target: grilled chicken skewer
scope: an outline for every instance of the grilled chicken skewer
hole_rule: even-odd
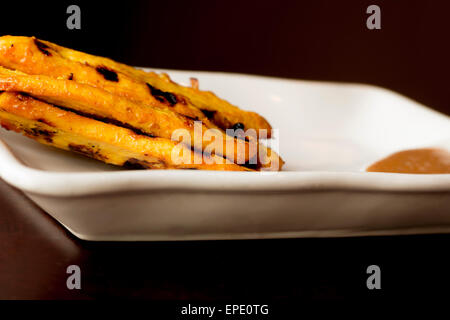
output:
[[[94,118],[120,124],[154,137],[160,137],[173,140],[175,131],[183,129],[188,136],[188,147],[193,147],[197,149],[212,152],[219,156],[225,157],[232,162],[242,165],[252,163],[254,168],[260,168],[264,170],[279,170],[283,162],[277,154],[268,148],[258,144],[256,138],[246,141],[229,136],[219,129],[214,129],[214,134],[219,139],[217,144],[213,137],[206,139],[201,135],[209,129],[203,123],[198,122],[196,127],[194,120],[183,116],[163,105],[155,104],[155,106],[138,104],[122,97],[114,95],[104,90],[87,85],[80,84],[72,80],[57,79],[45,76],[32,76],[0,67],[0,90],[27,93],[37,98],[81,114]],[[217,146],[210,150],[212,144]]]
[[[0,90],[5,91],[23,92],[41,100],[72,110],[93,118],[102,119],[116,123],[121,123],[150,136],[172,139],[174,131],[182,129],[190,136],[190,147],[198,147],[199,150],[203,150],[210,145],[211,141],[200,139],[201,145],[195,145],[200,141],[193,139],[199,134],[195,132],[195,125],[194,120],[185,117],[165,107],[144,105],[133,102],[125,98],[114,95],[104,90],[72,81],[52,78],[45,76],[35,76],[25,75],[2,68],[0,68]],[[221,150],[215,150],[218,156],[229,156],[231,162],[241,158],[241,165],[256,156],[256,150],[250,155],[251,149],[248,142],[231,137],[218,130],[223,142]],[[210,128],[199,123],[199,128],[204,132]],[[232,148],[232,152],[226,150],[228,146]]]
[[[78,115],[70,111],[64,110],[26,95],[12,92],[1,92],[0,97],[0,123],[4,128],[21,133],[41,143],[62,149],[76,152],[107,163],[130,168],[159,169],[193,169],[239,171],[252,171],[244,167],[239,166],[214,155],[200,157],[200,163],[196,164],[196,153],[169,139],[149,137],[121,127]],[[189,160],[184,163],[180,161],[174,161],[174,154],[181,157],[177,159]]]
[[[11,76],[15,78],[4,81],[1,87],[10,91],[16,90],[27,92],[41,99],[84,113],[94,112],[89,115],[120,122],[140,130],[150,135],[168,138],[177,129],[192,129],[192,121],[201,120],[202,131],[213,128],[217,129],[216,125],[208,119],[212,119],[223,127],[232,127],[232,122],[224,123],[235,117],[245,117],[246,127],[241,122],[234,123],[233,127],[244,129],[255,127],[264,128],[270,137],[270,125],[259,115],[243,111],[216,97],[213,93],[199,91],[197,86],[190,88],[179,86],[171,81],[167,75],[144,72],[108,59],[85,54],[34,38],[5,36],[0,38],[0,64],[10,69],[20,70],[26,74],[0,68],[0,74]],[[222,131],[217,131],[217,135],[223,140],[223,147],[214,150],[217,155],[225,157],[240,164],[251,163],[253,168],[264,170],[280,170],[284,162],[275,152],[257,142],[258,131],[256,137],[248,136],[245,143],[227,135]],[[136,107],[130,108],[129,114],[137,109],[141,111],[136,113],[130,118],[125,114],[115,113],[116,117],[126,116],[121,119],[109,118],[118,100],[123,102],[119,104],[123,107],[125,99],[133,101]],[[16,81],[18,75],[37,74],[57,78],[56,83],[44,77],[34,79],[26,78]],[[191,98],[200,103],[218,105],[221,112],[207,107],[200,109],[190,103]],[[98,111],[98,96],[108,96],[104,91],[110,94],[102,110]],[[143,119],[138,119],[144,114],[142,106],[148,107],[152,112]],[[204,150],[212,140],[202,140],[202,145],[194,147]],[[78,83],[90,85],[81,90]],[[128,121],[138,121],[140,125],[129,124]],[[64,83],[64,78],[77,84]],[[189,99],[179,93],[189,93]],[[181,118],[174,115],[178,113],[186,116]],[[92,90],[91,86],[97,87],[100,91]],[[192,140],[196,135],[190,130]],[[65,92],[69,86],[72,90]],[[171,92],[158,89],[171,90]],[[50,90],[42,90],[44,87]]]
[[[41,41],[34,38],[20,37],[11,37],[5,36],[0,38],[0,65],[32,75],[44,75],[55,78],[72,80],[82,84],[86,84],[103,89],[115,95],[124,97],[136,102],[152,106],[161,105],[170,107],[173,111],[194,119],[206,121],[209,125],[208,120],[200,110],[190,105],[180,97],[173,94],[161,91],[144,82],[135,79],[121,73],[116,72],[103,65],[92,66],[87,63],[81,63],[64,58]],[[212,123],[210,127],[215,127]]]
[[[91,55],[59,46],[50,42],[38,40],[36,38],[5,36],[0,38],[0,65],[22,71],[29,74],[40,74],[74,80],[78,82],[100,87],[114,94],[126,97],[132,100],[145,103],[154,99],[172,107],[175,111],[189,117],[201,120],[208,126],[207,118],[224,130],[239,127],[245,130],[254,129],[259,135],[259,130],[264,129],[267,133],[267,138],[271,137],[271,126],[265,119],[256,113],[242,110],[226,101],[217,97],[214,93],[193,88],[185,87],[172,82],[168,75],[142,71],[106,58]]]

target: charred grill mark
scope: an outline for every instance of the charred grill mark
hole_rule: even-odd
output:
[[[141,135],[153,138],[157,137],[156,136],[149,133],[143,131],[126,123],[124,123],[120,121],[115,119],[98,117],[97,118],[96,120],[106,123],[121,127],[128,129],[132,131],[138,135]]]
[[[135,158],[131,158],[126,161],[122,165],[124,168],[138,170],[152,169],[156,165],[146,161],[137,159]]]
[[[43,123],[49,126],[54,127],[55,127],[52,123],[45,119],[41,118],[37,119],[38,122]]]
[[[95,159],[104,161],[108,159],[105,155],[101,154],[99,150],[95,150],[95,148],[90,146],[74,144],[72,143],[68,145],[68,147],[71,151],[84,155]]]
[[[248,137],[243,134],[244,135],[235,134],[233,137],[237,139],[242,140],[248,143],[250,143],[250,141]]]
[[[47,142],[52,143],[53,141],[53,139],[52,139],[55,134],[54,132],[40,128],[36,127],[32,127],[34,128],[23,128],[24,133],[29,136],[34,137],[40,137],[47,141]]]
[[[197,117],[193,117],[185,115],[183,116],[193,121],[198,121],[201,120]]]
[[[21,101],[23,101],[27,100],[31,98],[28,94],[23,92],[19,92],[17,96],[17,99]]]
[[[177,97],[173,94],[169,92],[165,92],[154,87],[147,83],[146,83],[149,89],[151,94],[154,98],[160,102],[164,103],[168,103],[170,106],[174,106],[178,102]]]
[[[52,54],[47,50],[51,48],[45,44],[37,39],[34,39],[34,42],[36,46],[41,52],[42,53],[47,56],[52,56]]]
[[[60,106],[54,106],[62,110],[74,113],[80,116],[93,119],[107,124],[111,124],[120,127],[133,131],[136,134],[153,138],[157,137],[149,133],[143,131],[128,124],[115,119],[100,116],[80,111]]]
[[[243,140],[247,142],[249,142],[249,140],[247,136],[245,136],[245,132],[243,132],[244,128],[245,128],[244,124],[243,124],[239,122],[237,123],[236,123],[229,129],[232,129],[234,132],[234,137],[238,139]]]
[[[213,119],[215,115],[216,111],[213,110],[213,111],[208,110],[204,109],[200,109],[200,111],[204,114],[206,118],[211,119]]]
[[[118,82],[119,81],[118,74],[114,71],[104,66],[98,66],[96,69],[96,71],[102,75],[106,80],[114,82]]]
[[[257,164],[252,164],[248,163],[240,165],[246,168],[254,170],[258,170],[259,168]]]
[[[239,165],[244,167],[248,169],[257,170],[261,167],[258,164],[258,154],[255,155],[255,156],[250,159],[249,159],[243,164],[239,164]]]

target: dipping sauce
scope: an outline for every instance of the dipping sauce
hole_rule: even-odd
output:
[[[424,174],[437,174],[450,173],[450,152],[441,149],[426,148],[422,149],[416,149],[403,151],[395,153],[373,164],[365,170],[369,172],[380,172],[401,173]]]

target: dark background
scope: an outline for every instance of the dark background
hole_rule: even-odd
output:
[[[448,79],[450,68],[449,22],[450,2],[445,0],[388,0],[367,0],[243,1],[234,0],[220,1],[128,1],[36,1],[27,3],[22,1],[2,3],[0,25],[0,34],[33,35],[66,46],[91,53],[110,57],[132,65],[160,68],[237,72],[293,78],[371,83],[395,90],[438,110],[450,114]],[[382,30],[368,30],[366,26],[366,8],[374,3],[381,7]],[[67,30],[66,25],[66,8],[71,4],[80,4],[82,30]]]
[[[304,79],[362,82],[391,88],[450,115],[448,80],[449,62],[449,1],[260,1],[229,1],[152,1],[98,2],[74,1],[1,3],[0,34],[35,36],[77,49],[113,58],[132,65],[178,69],[227,71]],[[133,299],[233,301],[251,300],[260,303],[272,301],[291,301],[295,307],[301,300],[390,299],[438,296],[445,297],[450,281],[448,255],[450,235],[345,238],[341,239],[309,239],[156,243],[90,243],[76,239],[16,190],[0,181],[0,299],[58,299],[129,298]],[[81,292],[66,290],[66,267],[71,264],[80,264],[83,279]],[[378,264],[382,271],[382,290],[377,292],[366,290],[366,271],[369,264]],[[367,16],[366,9],[369,4],[379,4],[382,12],[382,30],[368,30],[365,25]],[[79,3],[82,13],[82,27],[80,31],[66,29],[67,5]]]

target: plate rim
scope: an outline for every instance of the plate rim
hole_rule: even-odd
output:
[[[24,191],[34,194],[59,197],[70,196],[81,196],[122,192],[150,191],[159,190],[174,190],[241,193],[262,192],[287,192],[340,190],[402,192],[450,192],[450,174],[410,174],[367,172],[339,172],[307,171],[303,172],[293,171],[269,172],[228,172],[176,170],[139,170],[92,172],[51,172],[29,167],[20,162],[5,143],[0,140],[0,159],[4,160],[0,168],[0,176],[10,184]]]
[[[318,171],[244,172],[223,172],[176,170],[139,170],[92,172],[53,172],[32,168],[22,163],[14,154],[4,141],[0,140],[0,157],[3,161],[0,166],[0,177],[15,187],[29,193],[54,197],[77,196],[134,191],[167,190],[202,191],[215,192],[287,192],[307,190],[315,190],[319,191],[330,190],[380,191],[391,192],[450,192],[450,174],[409,174],[372,172]],[[171,73],[200,74],[257,78],[271,80],[334,85],[341,86],[355,86],[367,89],[381,91],[398,96],[411,102],[411,107],[425,110],[434,116],[450,120],[449,116],[429,108],[410,98],[389,89],[364,83],[332,82],[316,80],[286,79],[277,77],[235,73],[208,71],[198,71],[145,68],[140,69]]]

